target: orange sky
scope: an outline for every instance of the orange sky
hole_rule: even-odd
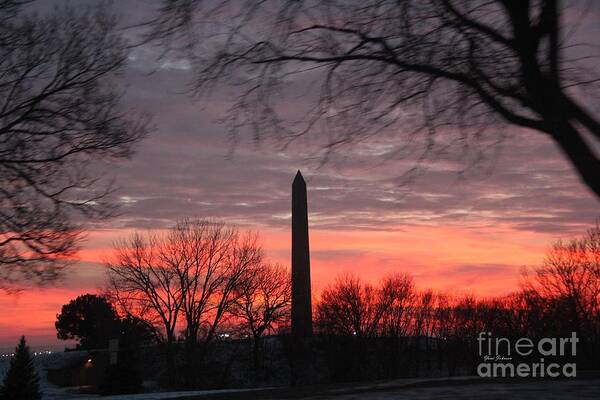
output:
[[[481,295],[494,295],[507,293],[518,288],[519,271],[522,266],[538,263],[554,237],[514,230],[503,226],[474,228],[414,226],[400,226],[396,230],[370,231],[311,230],[312,276],[314,297],[318,298],[318,293],[340,273],[351,272],[373,283],[390,272],[402,272],[412,274],[419,288],[430,288],[457,293],[473,293]],[[32,345],[56,344],[54,325],[55,317],[62,305],[80,294],[100,291],[103,284],[103,275],[99,266],[104,256],[110,252],[111,241],[128,234],[128,230],[91,232],[84,248],[79,255],[81,261],[58,287],[25,291],[17,296],[0,294],[0,347],[8,347],[22,334],[29,335]],[[261,239],[270,259],[289,265],[290,232],[272,229],[261,231]]]

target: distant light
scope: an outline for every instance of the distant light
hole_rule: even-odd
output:
[[[86,361],[89,363],[93,362],[92,361],[92,359],[90,358]]]

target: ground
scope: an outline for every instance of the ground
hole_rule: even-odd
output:
[[[308,400],[327,400],[331,399],[342,400],[427,400],[431,399],[442,400],[470,400],[474,399],[499,400],[524,400],[543,399],[547,400],[556,399],[564,400],[575,399],[600,399],[600,380],[552,381],[517,383],[454,384],[430,387],[422,386],[405,388],[399,387],[394,389],[365,391],[340,395],[331,394],[303,397]]]
[[[307,400],[426,400],[432,399],[441,400],[470,400],[475,399],[498,400],[527,400],[540,399],[551,400],[600,399],[600,378],[582,378],[565,380],[509,381],[500,382],[486,381],[471,377],[464,378],[433,380],[399,380],[385,383],[356,385],[338,385],[330,387],[279,388],[262,390],[177,392],[104,397],[100,399],[113,400],[160,400],[164,399],[181,400],[280,400],[288,399]],[[70,396],[59,398],[73,400],[84,400],[99,399],[95,396]],[[58,397],[45,397],[44,399],[58,399]]]
[[[47,382],[41,367],[43,357],[35,357],[40,371],[44,400],[163,400],[280,400],[286,399],[309,400],[427,400],[431,399],[442,400],[465,400],[470,399],[501,400],[527,400],[542,399],[549,400],[600,399],[600,373],[578,373],[579,378],[556,380],[514,380],[484,379],[476,377],[465,377],[430,379],[402,379],[386,382],[330,385],[322,386],[291,388],[278,388],[251,390],[228,390],[181,392],[168,392],[102,397],[95,395],[75,394],[69,389],[55,387]],[[0,378],[6,370],[8,359],[0,360]]]

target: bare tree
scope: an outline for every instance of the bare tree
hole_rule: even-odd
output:
[[[575,168],[581,180],[600,197],[600,161],[594,147],[600,142],[600,123],[592,111],[593,101],[581,89],[598,81],[596,74],[585,69],[592,47],[579,47],[579,54],[571,50],[570,35],[575,28],[558,0],[525,1],[521,0],[427,0],[307,1],[232,1],[168,0],[153,23],[153,38],[183,50],[196,70],[194,88],[199,94],[216,82],[227,82],[242,92],[230,114],[233,131],[247,126],[257,137],[275,137],[290,141],[308,132],[326,137],[326,154],[339,145],[357,142],[386,130],[395,132],[395,154],[414,154],[416,144],[423,147],[420,161],[454,144],[480,159],[490,139],[494,144],[506,135],[497,131],[504,125],[525,128],[552,139]],[[310,104],[305,110],[289,110],[283,97],[303,95]],[[516,130],[512,140],[519,141],[520,131]],[[442,131],[440,127],[457,127]]]
[[[225,315],[231,313],[240,293],[236,290],[244,281],[248,279],[254,270],[263,261],[263,251],[258,242],[258,237],[256,233],[248,232],[241,234],[235,229],[234,242],[228,257],[228,261],[225,266],[221,281],[221,285],[218,290],[214,308],[212,312],[211,320],[207,320],[207,332],[205,338],[205,342],[211,340],[214,336],[221,321]]]
[[[195,367],[202,355],[196,352],[199,343],[206,345],[214,338],[223,319],[231,310],[239,295],[238,287],[262,261],[262,250],[257,242],[257,236],[252,233],[242,234],[236,229],[221,223],[204,220],[182,220],[165,234],[149,234],[145,237],[136,233],[128,240],[117,245],[113,259],[108,265],[109,292],[124,313],[145,321],[154,327],[166,345],[169,382],[174,384],[174,345],[178,327],[185,322],[183,331],[186,347],[185,358],[187,363],[185,375],[186,383],[192,385],[197,372]]]
[[[233,308],[233,314],[241,320],[240,328],[243,333],[251,336],[253,343],[253,359],[254,367],[258,369],[259,361],[260,341],[263,335],[278,324],[288,321],[290,317],[291,295],[291,280],[289,271],[280,265],[262,264],[251,271],[247,279],[242,280],[236,289],[237,299]]]
[[[176,225],[166,239],[161,256],[163,260],[177,275],[183,294],[182,314],[186,322],[185,338],[192,344],[198,343],[201,326],[212,326],[217,324],[207,319],[211,314],[215,317],[221,318],[224,312],[219,300],[220,295],[226,294],[221,291],[223,284],[228,278],[229,269],[232,265],[232,254],[238,238],[238,232],[220,223],[212,223],[208,221],[201,221],[183,220]]]
[[[531,274],[526,275],[525,288],[537,293],[540,298],[561,303],[556,305],[562,314],[559,318],[564,322],[568,321],[569,325],[579,331],[584,330],[590,335],[597,336],[600,332],[594,332],[594,323],[600,316],[600,225],[591,229],[582,237],[567,242],[559,241],[550,249],[543,263],[539,266],[532,269]]]
[[[251,233],[241,234],[238,229],[226,225],[222,223],[205,220],[183,220],[174,227],[166,241],[161,256],[164,261],[177,275],[183,296],[181,312],[186,324],[184,333],[186,344],[185,358],[186,362],[185,380],[187,385],[194,386],[198,373],[199,364],[206,354],[209,344],[215,337],[225,317],[231,312],[237,298],[239,286],[250,277],[251,273],[262,260],[262,250],[257,242],[257,235]],[[199,353],[198,344],[202,344]]]
[[[108,287],[108,295],[121,313],[143,321],[152,328],[158,340],[166,345],[168,383],[173,386],[175,380],[175,360],[174,347],[179,314],[183,306],[184,297],[177,271],[164,262],[163,251],[162,247],[164,239],[156,235],[149,234],[145,237],[135,232],[129,239],[123,240],[115,245],[114,256],[107,263]]]
[[[381,324],[382,335],[387,336],[400,337],[406,335],[411,327],[411,317],[414,313],[414,301],[416,297],[413,280],[409,275],[393,274],[383,279],[381,286],[381,308],[383,312]]]
[[[115,89],[117,73],[123,68],[127,56],[126,45],[116,27],[116,21],[103,4],[81,12],[68,8],[60,8],[48,13],[34,14],[28,7],[29,1],[0,0],[0,281],[6,285],[17,282],[41,282],[55,277],[66,260],[75,253],[81,234],[80,218],[76,218],[76,213],[91,218],[104,218],[113,214],[114,209],[107,197],[111,190],[109,182],[104,182],[91,171],[94,160],[124,158],[131,154],[133,145],[146,133],[146,118],[127,115],[118,108],[121,93]]]
[[[378,334],[379,324],[383,315],[383,309],[377,289],[370,284],[361,282],[360,278],[347,274],[337,278],[335,283],[323,290],[320,301],[317,306],[317,324],[323,333],[338,335],[347,335],[361,337],[371,337]]]

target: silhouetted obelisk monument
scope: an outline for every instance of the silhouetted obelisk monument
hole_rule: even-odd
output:
[[[292,185],[292,312],[291,316],[292,334],[294,337],[301,338],[312,336],[312,317],[309,242],[308,226],[307,197],[306,184],[300,171],[298,171]]]

